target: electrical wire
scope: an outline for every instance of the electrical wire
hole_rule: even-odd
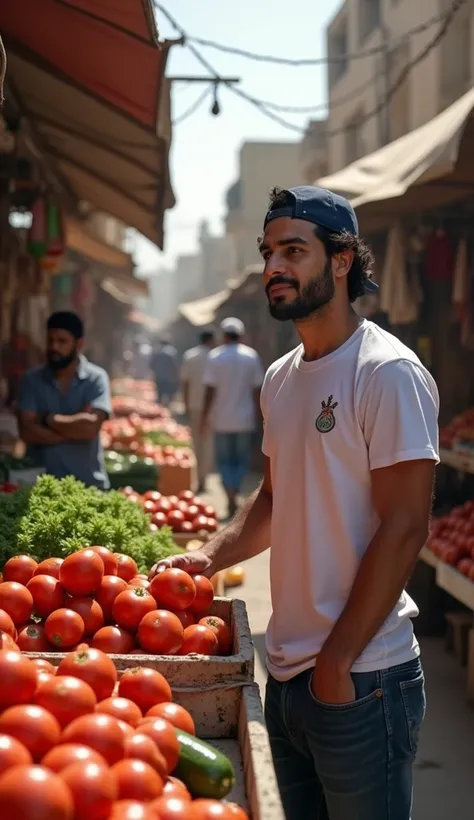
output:
[[[367,81],[353,89],[348,94],[342,95],[332,102],[325,102],[309,106],[291,106],[279,104],[261,99],[262,103],[268,108],[285,113],[308,113],[320,111],[331,111],[347,103],[353,101],[365,91],[373,86],[379,77],[378,71]]]
[[[181,114],[172,121],[172,125],[175,126],[180,124],[186,120],[198,110],[206,99],[210,96],[212,91],[212,87],[208,86],[204,90],[198,98]]]

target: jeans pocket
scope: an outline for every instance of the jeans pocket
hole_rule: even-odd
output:
[[[333,704],[320,701],[313,693],[311,685],[313,676],[311,675],[308,681],[308,686],[310,697],[313,703],[321,709],[330,712],[347,712],[359,708],[383,697],[383,690],[380,688],[376,688],[368,694],[363,697],[357,698],[353,701],[346,703],[339,703]]]
[[[401,681],[399,682],[407,725],[410,748],[412,753],[416,756],[418,746],[420,730],[424,719],[426,709],[425,684],[423,671],[417,677],[412,680]]]

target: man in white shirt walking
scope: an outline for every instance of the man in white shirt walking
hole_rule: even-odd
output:
[[[375,285],[371,282],[372,254],[360,237],[355,212],[345,199],[324,189],[307,186],[273,191],[260,245],[264,266],[263,280],[273,318],[294,321],[302,344],[269,367],[262,390],[264,479],[231,524],[199,551],[164,562],[209,575],[271,548],[271,583],[273,611],[266,637],[268,677],[265,711],[275,767],[287,820],[410,820],[412,810],[412,770],[425,709],[424,678],[412,622],[419,610],[404,589],[428,535],[435,466],[438,461],[438,394],[434,380],[412,351],[374,323],[359,318],[351,304]]]
[[[212,435],[209,430],[201,431],[201,423],[205,392],[204,377],[209,352],[213,349],[215,342],[215,335],[213,329],[207,329],[201,332],[198,345],[185,352],[181,372],[181,379],[184,404],[193,440],[197,464],[198,482],[197,493],[205,492],[206,479],[213,467],[213,442]]]
[[[223,344],[210,353],[207,362],[204,378],[206,389],[202,419],[202,427],[204,431],[213,427],[216,464],[228,499],[228,513],[231,518],[237,509],[237,499],[244,478],[249,469],[251,453],[252,434],[256,428],[256,418],[259,411],[260,391],[263,380],[263,371],[260,359],[255,350],[242,343],[246,328],[239,318],[226,318],[220,325],[223,336]]]

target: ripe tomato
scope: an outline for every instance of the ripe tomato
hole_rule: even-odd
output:
[[[207,517],[200,513],[193,522],[193,528],[195,532],[199,532],[202,530],[207,531],[207,524],[208,520]]]
[[[96,633],[92,640],[91,646],[106,653],[117,654],[128,654],[133,651],[135,644],[135,639],[133,634],[117,626],[105,626]]]
[[[133,578],[129,583],[129,587],[137,587],[142,588],[148,590],[150,586],[150,582],[146,579],[141,578],[137,576],[137,577]]]
[[[10,636],[15,642],[17,638],[17,631],[12,619],[8,613],[0,609],[0,631],[4,632]]]
[[[167,516],[167,524],[172,528],[174,532],[179,532],[185,519],[183,512],[178,509],[172,509]]]
[[[121,800],[114,803],[109,820],[158,820],[158,815],[149,808],[149,804],[141,803],[134,800]]]
[[[33,624],[25,627],[20,631],[17,640],[17,644],[19,649],[26,652],[51,652],[51,647],[46,636],[44,627],[42,626]]]
[[[155,510],[155,514],[161,512],[167,516],[169,512],[170,512],[172,508],[172,504],[170,503],[169,499],[163,497],[156,503]]]
[[[0,608],[4,610],[11,618],[15,625],[23,624],[29,621],[33,610],[33,599],[29,590],[24,586],[16,582],[2,582],[0,585]]]
[[[51,575],[36,575],[28,582],[27,587],[33,598],[33,604],[35,612],[42,618],[47,618],[52,612],[65,606],[66,595],[59,581]]]
[[[120,719],[117,719],[117,722],[122,732],[125,741],[134,735],[135,729],[131,725]]]
[[[117,572],[118,560],[117,555],[104,546],[92,546],[90,549],[100,556],[104,564],[104,576],[117,576]]]
[[[37,672],[44,671],[51,675],[56,675],[56,667],[48,661],[42,658],[37,658],[35,659],[31,659],[31,662],[34,666]]]
[[[49,575],[59,580],[59,576],[60,568],[64,560],[64,559],[57,557],[51,557],[40,562],[35,570],[34,575]]]
[[[201,615],[207,613],[214,600],[214,589],[210,580],[204,576],[200,575],[194,575],[193,579],[196,589],[196,595],[190,606],[190,611],[197,615]]]
[[[156,603],[154,597],[146,590],[139,587],[132,587],[123,592],[115,599],[112,610],[114,619],[118,625],[133,632],[137,631],[142,619],[147,613],[156,610]]]
[[[108,624],[113,622],[112,608],[115,600],[119,594],[127,589],[127,582],[118,576],[104,576],[104,577],[95,595],[96,600],[103,612],[104,618],[104,622]]]
[[[190,654],[216,655],[218,650],[218,638],[212,630],[205,626],[198,624],[185,628],[184,633],[183,644],[179,654],[183,655]]]
[[[42,707],[35,705],[17,705],[6,709],[0,717],[0,731],[19,740],[30,752],[35,762],[40,761],[47,752],[60,741],[61,730],[58,722],[55,717]]]
[[[166,760],[168,770],[168,774],[174,770],[177,764],[179,757],[179,744],[174,726],[166,720],[159,718],[154,718],[143,723],[139,728],[139,732],[151,737]]]
[[[31,557],[27,555],[19,555],[11,558],[6,562],[3,571],[3,581],[8,582],[16,582],[26,586],[28,582],[32,577],[38,565],[36,561]]]
[[[166,779],[164,790],[164,795],[168,797],[176,797],[189,802],[193,799],[192,798],[187,788],[183,782],[177,778],[171,776]]]
[[[105,765],[105,760],[98,752],[84,745],[73,743],[62,743],[48,751],[42,760],[42,765],[54,772],[59,773],[71,764],[79,762],[93,762],[101,765]]]
[[[0,710],[13,705],[30,702],[36,688],[36,670],[32,662],[18,651],[8,650],[0,651]]]
[[[84,596],[91,595],[97,590],[100,585],[104,575],[104,563],[100,556],[90,549],[85,549],[67,556],[60,568],[59,579],[65,590],[72,596]]]
[[[229,820],[249,820],[248,814],[236,803],[227,803],[225,804],[229,814]]]
[[[108,817],[117,796],[117,784],[112,772],[104,765],[88,761],[81,761],[72,764],[61,771],[61,777],[70,790],[73,797],[75,812],[75,820],[102,820]]]
[[[138,731],[126,738],[125,745],[125,758],[137,759],[142,760],[152,767],[160,776],[165,781],[167,776],[167,765],[164,757],[157,747],[154,741],[149,736]]]
[[[149,808],[156,812],[155,816],[161,820],[191,820],[192,804],[185,798],[172,796],[164,795],[151,803]]]
[[[193,502],[195,497],[193,492],[190,490],[182,490],[178,495],[179,500],[188,502],[189,503]]]
[[[189,816],[193,820],[215,820],[215,818],[219,818],[221,820],[230,820],[231,816],[228,810],[227,804],[217,800],[205,799],[201,798],[192,802],[192,811]]]
[[[207,520],[206,527],[205,525],[205,530],[210,533],[216,532],[218,528],[218,522],[216,518],[212,517],[208,517]]]
[[[155,610],[144,616],[139,625],[138,632],[138,641],[141,647],[146,651],[155,654],[176,654],[182,646],[184,630],[180,620],[172,613],[166,610]]]
[[[103,756],[106,762],[111,766],[123,758],[125,749],[125,736],[120,727],[117,719],[109,715],[96,713],[79,717],[66,727],[62,737],[64,742],[77,743],[85,745],[93,749]]]
[[[5,734],[0,734],[0,776],[8,769],[13,766],[33,764],[33,760],[29,751],[20,741],[15,738]]]
[[[188,573],[183,570],[176,568],[170,568],[156,574],[151,582],[150,591],[160,607],[173,610],[184,610],[188,609],[194,600],[196,594],[196,590],[193,579]]]
[[[232,649],[232,632],[229,626],[225,622],[224,620],[216,616],[208,616],[199,620],[199,624],[205,626],[210,629],[216,634],[218,641],[218,652],[222,655],[227,655],[231,653]]]
[[[194,614],[189,610],[183,610],[179,611],[173,612],[180,621],[184,630],[188,626],[192,625],[196,623],[196,618]]]
[[[62,729],[78,717],[94,712],[97,703],[97,699],[93,690],[87,683],[76,677],[56,675],[39,685],[34,696],[34,703],[48,710],[58,721]]]
[[[15,640],[7,633],[0,630],[0,651],[11,650],[15,651],[19,651],[19,648]]]
[[[152,517],[152,524],[154,524],[158,529],[166,525],[167,521],[167,517],[166,513],[159,511],[161,512],[155,512]]]
[[[97,601],[89,597],[76,597],[68,600],[68,608],[80,615],[84,623],[84,635],[89,637],[93,635],[104,626],[104,618],[102,610]]]
[[[113,766],[111,771],[117,780],[119,797],[121,799],[130,799],[144,802],[148,802],[160,796],[163,792],[164,782],[158,773],[147,763],[142,760],[124,759]]]
[[[136,563],[130,556],[118,553],[117,556],[118,561],[117,566],[117,575],[121,578],[127,582],[138,574],[138,568]]]
[[[81,679],[90,685],[99,701],[111,696],[117,681],[117,673],[113,661],[103,652],[95,648],[90,648],[86,646],[82,646],[76,651],[68,654],[60,663],[58,669],[58,675],[70,675]]]
[[[59,776],[44,767],[29,765],[21,765],[8,770],[0,779],[0,816],[13,820],[73,820],[74,812],[72,796],[68,788]]]
[[[192,523],[198,516],[200,514],[199,509],[195,504],[190,504],[184,512],[185,520],[188,522]]]
[[[98,703],[94,711],[109,714],[126,723],[135,728],[142,718],[142,713],[138,706],[131,700],[118,696],[113,696]]]
[[[72,648],[81,640],[84,634],[84,622],[79,614],[70,609],[61,608],[57,610],[48,616],[45,623],[45,629],[46,635],[50,643],[54,646],[63,649]]]
[[[141,709],[142,713],[146,713],[153,705],[165,701],[169,702],[172,698],[170,686],[162,674],[156,670],[151,669],[147,667],[138,667],[126,670],[119,681],[118,692],[120,696],[133,701]]]
[[[163,702],[152,707],[146,714],[146,718],[153,717],[160,717],[171,723],[175,728],[180,729],[190,734],[195,735],[195,726],[193,718],[185,708],[178,704],[170,702]]]

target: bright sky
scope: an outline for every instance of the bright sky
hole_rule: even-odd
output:
[[[174,128],[171,155],[171,177],[177,203],[165,218],[165,250],[163,254],[144,238],[138,239],[135,255],[140,271],[151,272],[172,264],[177,255],[195,251],[198,223],[207,218],[214,233],[221,233],[227,187],[237,178],[238,151],[245,140],[300,140],[300,135],[273,122],[248,103],[221,86],[219,94],[221,114],[216,117],[209,114],[213,99],[207,99],[199,110]],[[189,34],[256,52],[293,58],[325,56],[325,27],[341,5],[341,0],[245,0],[233,3],[227,0],[163,0],[163,4]],[[197,46],[220,75],[241,77],[239,87],[255,97],[284,105],[301,106],[323,106],[326,99],[326,66],[286,67],[257,62]],[[171,49],[167,70],[169,76],[183,75],[202,76],[206,73],[186,47],[176,46]],[[173,119],[180,116],[204,92],[203,84],[176,84],[172,93]],[[325,113],[322,108],[310,114],[281,114],[284,118],[303,129],[309,118],[320,118]],[[179,36],[157,11],[158,24],[161,37],[174,38]]]

